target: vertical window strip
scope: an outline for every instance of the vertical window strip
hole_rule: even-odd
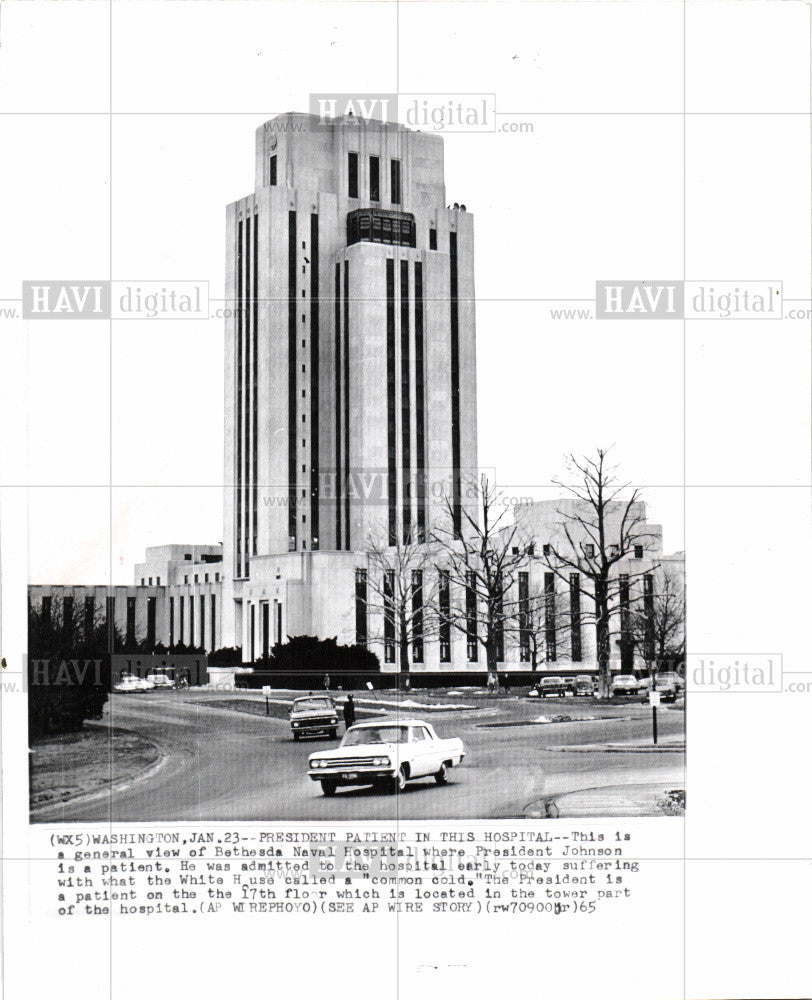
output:
[[[210,642],[210,646],[212,650],[217,649],[216,636],[216,594],[212,593],[210,597],[210,629],[211,633]]]
[[[358,646],[366,646],[368,642],[367,575],[367,570],[358,567],[355,578],[355,628],[356,634],[355,641]]]
[[[425,542],[427,517],[426,502],[426,452],[425,429],[425,377],[424,332],[423,270],[421,261],[414,264],[415,354],[415,362],[416,442],[416,465],[417,541]]]
[[[390,258],[386,260],[386,297],[387,357],[387,441],[388,463],[388,543],[391,547],[397,543],[397,515],[396,511],[397,493],[396,449],[396,400],[395,383],[396,379],[395,322],[395,283],[394,260]]]
[[[297,368],[298,364],[296,316],[297,312],[296,289],[296,269],[297,251],[296,212],[291,210],[288,214],[288,522],[289,550],[297,549],[297,526],[296,509],[297,487],[297,439],[298,431],[296,419],[297,407]]]
[[[350,529],[351,519],[349,479],[352,473],[350,465],[350,407],[349,394],[350,380],[349,343],[350,336],[349,315],[349,300],[350,290],[349,261],[344,261],[344,334],[343,341],[344,353],[343,362],[344,372],[343,376],[344,386],[344,457],[346,488],[344,494],[344,513],[345,517],[344,546],[348,551],[351,547],[351,534]]]
[[[311,449],[310,456],[311,468],[310,481],[311,537],[311,549],[319,549],[320,520],[320,495],[318,473],[320,462],[319,450],[320,446],[319,435],[319,353],[320,349],[319,254],[319,214],[311,213],[311,245],[310,298],[311,314],[310,331],[311,335],[310,354],[310,401],[311,423]]]
[[[450,373],[451,389],[451,432],[452,454],[452,515],[454,537],[460,537],[462,520],[461,505],[461,468],[460,407],[459,345],[458,276],[457,233],[452,231],[449,235],[450,245],[450,311],[451,369]]]
[[[384,648],[385,662],[390,663],[395,662],[395,614],[394,599],[395,589],[394,570],[386,569],[383,574]]]
[[[451,662],[451,628],[450,605],[450,576],[448,570],[440,570],[438,591],[439,605],[439,626],[440,662]]]
[[[237,356],[235,385],[236,397],[235,441],[235,505],[234,509],[235,523],[235,534],[236,574],[238,578],[242,576],[242,493],[243,405],[243,349],[244,303],[243,239],[244,224],[241,219],[238,224],[236,263],[237,282],[236,297],[237,312],[236,323]]]
[[[554,663],[557,659],[556,612],[555,573],[549,572],[544,574],[545,608],[545,638],[546,660]]]
[[[570,618],[571,640],[571,657],[574,662],[580,662],[582,658],[581,625],[581,607],[580,574],[574,572],[570,577]]]
[[[466,574],[466,623],[467,655],[469,662],[476,662],[478,658],[477,599],[477,595],[475,587],[475,574],[469,570]]]
[[[244,445],[242,507],[244,567],[243,572],[248,575],[246,567],[250,550],[251,522],[250,515],[251,481],[250,471],[251,441],[251,414],[253,406],[252,391],[252,347],[253,325],[252,305],[254,296],[252,260],[253,256],[253,217],[249,215],[246,219],[246,243],[244,259],[245,266],[246,314],[244,355],[244,426],[243,437]]]
[[[252,394],[252,428],[251,432],[252,446],[251,476],[252,496],[252,554],[257,555],[258,515],[258,319],[259,297],[258,262],[258,216],[255,212],[253,230],[253,251],[252,260],[253,264],[252,347],[252,371],[253,375]]]
[[[409,287],[409,261],[400,260],[400,330],[401,352],[401,411],[402,473],[401,488],[402,532],[403,542],[408,543],[412,534],[413,522],[411,503],[411,409],[410,350],[410,329],[409,312],[410,308]]]
[[[334,488],[336,511],[336,532],[335,549],[342,549],[342,516],[341,493],[343,482],[341,455],[341,443],[342,439],[341,430],[341,319],[341,282],[340,263],[335,263],[335,286],[334,290],[335,310],[334,320],[335,334],[334,356],[335,378],[335,481]]]
[[[423,663],[423,570],[412,570],[412,627],[413,649],[413,662],[418,663]]]

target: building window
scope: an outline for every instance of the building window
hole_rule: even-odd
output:
[[[184,584],[187,585],[188,585],[189,581],[189,577],[188,575],[184,575]]]
[[[174,616],[175,610],[174,601],[174,597],[170,595],[169,600],[169,648],[171,649],[174,645],[174,637],[175,627]]]
[[[646,573],[643,579],[643,596],[645,627],[644,644],[644,656],[647,662],[653,662],[655,653],[655,624],[654,601],[654,578],[652,573]]]
[[[194,583],[197,584],[198,584],[199,580],[199,578],[198,574],[195,574],[194,577]]]
[[[451,632],[450,609],[450,579],[448,570],[439,570],[439,642],[440,662],[446,663],[451,662]]]
[[[545,657],[548,662],[556,662],[557,656],[556,620],[557,616],[555,584],[555,573],[549,572],[544,574],[545,614]]]
[[[49,595],[42,598],[41,611],[43,621],[47,622],[51,620],[52,606],[52,599]]]
[[[161,577],[159,576],[157,577],[156,578],[156,585],[159,586],[161,585]]]
[[[369,197],[371,201],[380,201],[380,161],[378,156],[370,156],[369,161]]]
[[[148,585],[151,586],[152,586],[152,577],[149,577],[148,580]]]
[[[475,573],[468,571],[466,575],[466,624],[467,656],[468,662],[478,662],[477,597],[475,586]]]
[[[218,572],[216,573],[215,574],[215,582],[219,582],[219,572]]]
[[[570,620],[571,642],[571,658],[573,662],[581,662],[582,658],[581,629],[581,601],[580,576],[577,572],[570,575]]]
[[[529,573],[521,570],[518,574],[518,596],[519,642],[520,662],[530,662],[530,642],[529,591]]]
[[[348,152],[348,197],[353,198],[358,198],[358,152]]]
[[[584,554],[586,558],[594,558],[595,552],[595,548],[594,544],[584,544]]]
[[[412,594],[412,623],[413,645],[413,662],[418,663],[423,663],[423,570],[413,570],[411,586]]]
[[[504,662],[504,608],[502,582],[501,574],[498,574],[495,583],[495,589],[496,597],[494,601],[494,613],[495,619],[493,631],[496,656],[497,662]]]
[[[551,544],[544,544],[542,547],[542,552],[543,556],[547,556],[551,555]]]
[[[209,574],[207,573],[205,574],[204,575],[204,582],[207,583],[209,582]]]
[[[192,557],[192,555],[187,553],[187,554],[184,555],[184,560],[189,561],[191,561]]]
[[[145,586],[145,578],[141,578],[141,586]]]
[[[189,596],[189,646],[194,648],[195,642],[194,636],[195,634],[194,606],[195,602],[193,596]]]
[[[644,556],[644,545],[634,545],[634,559],[642,559]]]
[[[433,228],[430,228],[429,233],[429,250],[437,250],[437,230]]]
[[[401,204],[401,162],[397,159],[392,159],[390,176],[391,180],[391,202],[394,204]]]
[[[211,608],[210,619],[211,641],[210,645],[213,651],[216,647],[216,594],[211,594],[210,604]]]
[[[157,598],[153,596],[147,598],[147,644],[150,650],[154,648],[156,640],[156,620]]]
[[[397,470],[396,431],[397,425],[396,402],[396,338],[395,315],[395,279],[394,260],[387,258],[386,263],[386,327],[387,349],[387,440],[388,544],[393,547],[397,542],[396,532],[397,520]]]
[[[384,643],[385,663],[395,663],[395,619],[394,596],[394,570],[385,570],[383,584],[384,594]]]
[[[185,639],[185,635],[184,631],[185,627],[185,600],[183,596],[179,596],[179,643],[184,645]]]
[[[275,154],[269,158],[269,186],[277,186],[277,155]]]
[[[629,641],[631,637],[630,616],[630,595],[629,578],[628,574],[619,574],[619,596],[620,618],[620,634],[621,642],[625,643]]]
[[[136,607],[136,601],[135,597],[127,597],[126,641],[127,648],[132,648],[136,642],[136,627],[135,623]]]
[[[366,646],[368,641],[367,592],[367,570],[358,568],[355,573],[355,628],[356,634],[355,641],[358,646]]]

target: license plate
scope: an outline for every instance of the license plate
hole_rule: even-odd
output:
[[[343,774],[343,778],[346,780],[353,780],[358,778],[358,772],[351,772]]]

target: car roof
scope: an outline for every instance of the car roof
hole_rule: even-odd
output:
[[[360,723],[352,726],[351,729],[370,728],[378,728],[384,726],[391,726],[395,725],[402,726],[424,726],[429,724],[424,721],[417,719],[382,718],[379,720]]]
[[[301,697],[294,699],[294,704],[301,701],[318,700],[332,700],[332,696],[325,694],[315,694]]]

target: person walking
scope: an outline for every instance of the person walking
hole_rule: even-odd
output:
[[[344,703],[343,710],[343,715],[346,728],[348,729],[355,724],[356,720],[355,706],[354,702],[353,695],[350,693]]]

